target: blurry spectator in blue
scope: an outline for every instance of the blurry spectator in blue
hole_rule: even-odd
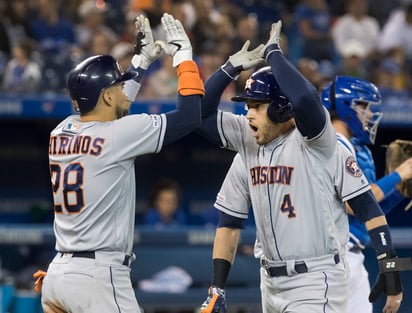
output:
[[[37,41],[38,47],[42,57],[41,62],[43,80],[42,81],[42,91],[63,91],[66,86],[66,73],[74,66],[70,57],[76,45],[74,30],[74,25],[71,21],[67,20],[61,16],[59,10],[61,1],[53,0],[38,0],[37,16],[33,17],[30,28],[33,38]]]
[[[41,70],[39,65],[31,59],[33,48],[32,40],[26,39],[12,47],[12,57],[8,62],[4,74],[2,85],[2,91],[10,93],[33,93],[38,91],[41,79]]]
[[[388,57],[381,60],[376,72],[376,85],[378,86],[382,96],[382,102],[387,106],[395,106],[399,108],[399,106],[409,103],[409,94],[406,87],[404,75],[400,66],[393,58]]]
[[[380,29],[378,21],[373,17],[367,14],[368,10],[368,4],[367,0],[346,0],[345,5],[345,14],[337,18],[332,28],[332,32],[335,48],[338,54],[342,55],[348,42],[354,40],[362,44],[366,54],[366,58],[372,57],[376,53],[379,40],[378,36],[379,36]]]
[[[257,16],[259,24],[259,36],[258,41],[261,42],[266,39],[266,35],[270,30],[272,22],[281,19],[283,20],[284,24],[287,24],[285,18],[286,6],[290,4],[295,1],[288,0],[290,1],[248,0],[249,1],[242,0],[217,0],[214,5],[218,6],[225,2],[232,2],[235,6],[239,8],[235,13],[235,14],[239,14],[240,11],[246,12],[249,14]],[[231,15],[235,17],[233,12]],[[226,15],[228,12],[226,9]]]
[[[59,12],[59,1],[53,0],[39,0],[38,16],[32,20],[30,27],[34,38],[38,43],[42,53],[52,56],[67,55],[75,44],[76,45],[74,29],[74,24],[70,21],[62,18]]]
[[[158,228],[163,228],[176,227],[187,224],[187,217],[185,212],[180,206],[180,186],[174,179],[168,178],[160,178],[154,186],[149,197],[149,206],[150,208],[145,215],[144,224],[148,225],[152,225]]]
[[[297,24],[302,47],[302,57],[306,57],[318,61],[325,60],[334,60],[334,47],[330,29],[332,25],[332,19],[327,2],[324,0],[302,0],[295,8],[295,21]]]

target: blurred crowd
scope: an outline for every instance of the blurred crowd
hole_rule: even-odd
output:
[[[144,14],[149,18],[156,39],[162,39],[160,16],[167,11],[182,21],[192,41],[194,55],[204,79],[208,78],[230,55],[239,50],[246,40],[250,40],[252,48],[265,41],[272,22],[283,19],[283,49],[288,58],[320,89],[335,75],[341,74],[367,78],[379,86],[386,102],[410,104],[412,89],[412,1],[394,1],[352,0],[300,0],[295,1],[257,0],[22,0],[0,0],[0,92],[20,95],[36,93],[65,93],[66,75],[71,68],[86,57],[97,54],[110,54],[117,58],[125,69],[129,67],[135,40],[135,19],[138,14]],[[165,56],[152,65],[147,73],[139,97],[143,99],[173,99],[176,94],[177,81],[170,57]],[[250,74],[246,72],[224,93],[223,100],[227,100],[243,87],[244,81]]]

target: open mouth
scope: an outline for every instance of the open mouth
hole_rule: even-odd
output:
[[[249,123],[250,129],[251,127],[252,133],[255,137],[256,136],[258,129],[258,128],[250,124]]]

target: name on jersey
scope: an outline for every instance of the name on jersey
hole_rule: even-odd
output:
[[[282,166],[258,166],[250,169],[250,172],[253,185],[262,184],[277,184],[290,185],[291,180],[294,167]]]
[[[49,155],[58,155],[81,154],[88,154],[94,156],[99,156],[102,152],[105,139],[98,137],[94,138],[90,136],[83,136],[79,135],[77,136],[51,136],[49,142]]]

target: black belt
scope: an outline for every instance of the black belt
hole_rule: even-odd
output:
[[[77,257],[84,258],[95,259],[95,251],[82,251],[78,252],[60,252],[63,253],[67,253],[72,254],[72,257]],[[129,266],[129,261],[131,257],[130,255],[125,255],[125,257],[122,264],[123,265]]]
[[[287,267],[286,265],[280,266],[271,267],[267,267],[267,262],[266,260],[262,260],[262,265],[266,270],[269,276],[271,277],[288,276]],[[304,273],[308,272],[308,268],[305,262],[303,261],[299,261],[295,263],[294,270],[298,273]],[[339,254],[335,254],[337,255],[334,255],[334,260],[335,264],[339,264],[340,260]]]

